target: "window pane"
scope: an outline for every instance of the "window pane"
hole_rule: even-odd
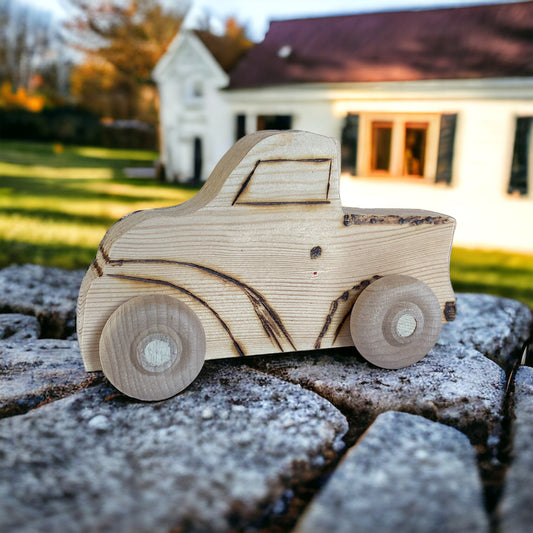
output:
[[[193,97],[196,98],[201,98],[203,95],[203,86],[202,82],[198,80],[194,82],[193,89]]]
[[[403,173],[407,175],[424,176],[425,155],[426,147],[426,142],[428,123],[406,123],[405,132],[404,162],[403,169]]]
[[[389,171],[390,166],[392,131],[392,122],[372,122],[372,152],[371,171]]]
[[[291,129],[292,125],[292,115],[259,115],[257,118],[257,130],[286,130]]]

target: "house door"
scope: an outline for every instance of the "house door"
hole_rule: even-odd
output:
[[[201,181],[202,165],[202,140],[198,137],[194,137],[193,161],[193,181]]]

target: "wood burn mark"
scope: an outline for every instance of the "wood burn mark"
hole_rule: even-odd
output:
[[[199,303],[212,313],[229,336],[236,351],[239,356],[245,356],[245,352],[233,335],[228,325],[212,307],[204,300],[185,288],[172,283],[165,281],[119,274],[109,274],[110,277],[129,281],[166,286],[185,294]]]
[[[442,216],[414,216],[386,215],[358,214],[345,214],[343,221],[344,226],[381,224],[386,225],[396,225],[417,226],[425,224],[432,225],[440,225],[450,223],[453,221],[450,217]]]
[[[328,200],[304,200],[302,201],[256,201],[252,202],[240,201],[239,200],[238,205],[252,206],[270,206],[293,205],[326,205],[332,203]]]
[[[343,327],[351,313],[354,301],[360,292],[374,281],[383,277],[379,275],[375,275],[371,279],[367,279],[362,281],[351,288],[345,291],[337,298],[331,302],[329,311],[321,331],[316,339],[314,347],[316,349],[320,349],[323,339],[327,333],[336,314],[340,306],[346,308],[344,314],[335,331],[332,344],[334,344],[338,337]],[[347,306],[343,306],[340,304],[344,304],[348,302]]]
[[[97,273],[98,277],[102,277],[103,273],[103,271],[97,259],[96,258],[93,262],[93,265]]]
[[[447,301],[445,304],[443,312],[445,320],[448,322],[454,321],[456,317],[456,302],[454,301]]]
[[[107,252],[103,247],[101,244],[99,247],[99,250],[105,262],[108,263],[110,262],[110,258]]]
[[[310,251],[310,257],[311,259],[315,259],[321,256],[322,252],[322,248],[319,246],[314,246]]]
[[[257,160],[252,170],[248,175],[242,184],[234,199],[231,205],[235,205],[238,199],[245,190],[247,187],[251,179],[257,168],[261,162],[261,160]]]
[[[285,327],[279,315],[259,292],[248,285],[226,274],[205,266],[193,263],[168,260],[151,259],[141,260],[112,260],[108,263],[112,266],[121,266],[125,264],[166,264],[176,266],[181,266],[195,269],[234,285],[244,292],[251,303],[255,313],[269,339],[277,346],[280,351],[284,351],[282,342],[286,341],[294,351],[296,349],[295,344]]]

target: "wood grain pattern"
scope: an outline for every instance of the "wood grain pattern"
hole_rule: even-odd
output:
[[[438,300],[440,321],[453,317],[454,296],[449,277],[449,259],[455,222],[451,217],[422,210],[359,209],[342,207],[339,195],[339,147],[334,139],[299,131],[266,131],[244,137],[223,157],[202,189],[190,201],[174,207],[132,213],[110,228],[82,285],[78,305],[78,330],[83,359],[87,370],[101,369],[99,346],[103,330],[114,311],[134,297],[145,295],[164,295],[184,303],[199,319],[206,333],[206,359],[353,345],[349,317],[356,299],[379,279],[396,274],[406,275],[425,283]]]

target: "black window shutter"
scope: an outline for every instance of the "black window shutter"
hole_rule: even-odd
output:
[[[345,119],[341,134],[341,170],[356,175],[357,156],[358,144],[359,122],[359,115],[350,113],[348,113]]]
[[[454,142],[457,118],[457,114],[443,114],[441,117],[438,153],[436,177],[436,182],[451,183],[452,177],[452,168],[453,160]]]
[[[524,196],[528,193],[528,166],[531,162],[528,161],[528,153],[530,144],[531,126],[533,121],[533,117],[517,117],[516,124],[515,135],[511,168],[511,172],[508,190],[508,194],[517,191]]]

